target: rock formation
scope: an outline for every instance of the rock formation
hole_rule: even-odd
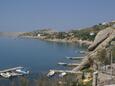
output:
[[[99,53],[100,52],[104,50],[108,50],[107,49],[109,46],[111,41],[115,39],[115,29],[111,28],[113,27],[108,27],[110,28],[107,28],[99,32],[95,38],[94,43],[93,41],[93,45],[92,43],[88,48],[89,52],[90,51],[88,55],[86,55],[80,64],[80,65],[73,69],[73,71],[79,71],[83,69],[84,67],[93,65],[95,61],[96,63],[97,61],[95,60],[99,58],[100,57],[101,57]],[[105,59],[105,57],[102,58]]]

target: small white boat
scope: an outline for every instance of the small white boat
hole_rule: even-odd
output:
[[[55,71],[54,70],[50,70],[50,72],[46,75],[49,77],[53,76],[55,73]]]

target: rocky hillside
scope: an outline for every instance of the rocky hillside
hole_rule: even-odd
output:
[[[76,71],[81,71],[88,68],[88,67],[93,69],[94,73],[96,71],[98,74],[97,78],[98,80],[97,84],[99,85],[97,86],[104,86],[106,84],[115,84],[114,82],[115,82],[114,72],[112,74],[111,76],[111,73],[111,67],[112,69],[114,71],[115,71],[115,56],[114,58],[115,54],[114,55],[115,50],[114,52],[115,46],[114,48],[115,44],[115,28],[111,27],[106,27],[108,28],[103,29],[97,33],[97,34],[92,44],[88,47],[89,53],[88,53],[77,67],[73,69],[74,73]],[[112,64],[111,61],[111,56],[112,58]],[[113,78],[112,80],[111,77],[112,76]],[[95,77],[92,78],[95,79]],[[105,68],[106,66],[106,70]],[[94,86],[96,86],[95,84]],[[95,83],[95,80],[94,81]]]
[[[108,27],[115,27],[115,21],[110,21],[112,22],[105,22],[94,25],[93,26],[81,29],[80,30],[76,29],[66,32],[58,32],[51,29],[46,29],[38,30],[30,32],[26,32],[26,33],[19,35],[22,36],[31,36],[40,38],[44,39],[48,39],[53,40],[54,39],[67,40],[71,41],[82,40],[93,41],[95,37],[99,31],[104,29]]]
[[[74,36],[79,38],[83,40],[94,40],[94,39],[98,32],[108,27],[115,27],[115,21],[110,21],[112,22],[105,22],[94,25],[90,27],[84,28],[79,30],[75,29],[77,30],[71,30],[70,32],[74,34]]]

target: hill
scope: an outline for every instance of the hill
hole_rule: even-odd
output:
[[[110,21],[112,22],[105,22],[94,25],[90,27],[84,28],[78,30],[78,29],[71,30],[67,32],[58,32],[52,29],[48,29],[36,30],[31,32],[27,32],[20,35],[22,37],[28,37],[41,39],[50,41],[63,42],[81,42],[90,44],[90,42],[94,40],[95,37],[99,31],[104,29],[108,27],[115,27],[115,21]]]

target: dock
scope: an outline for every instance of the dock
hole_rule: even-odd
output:
[[[0,72],[1,73],[8,71],[10,71],[20,69],[25,68],[23,67],[19,66],[21,67],[10,68],[2,70]]]
[[[70,67],[74,66],[78,66],[80,64],[74,63],[69,63],[59,62],[58,65],[66,66],[70,66]]]
[[[67,59],[76,60],[80,60],[84,58],[85,57],[66,57]]]
[[[8,78],[16,76],[26,75],[29,74],[29,71],[22,70],[25,68],[20,66],[18,67],[17,67],[6,69],[0,71],[0,76],[5,77],[3,78]]]

